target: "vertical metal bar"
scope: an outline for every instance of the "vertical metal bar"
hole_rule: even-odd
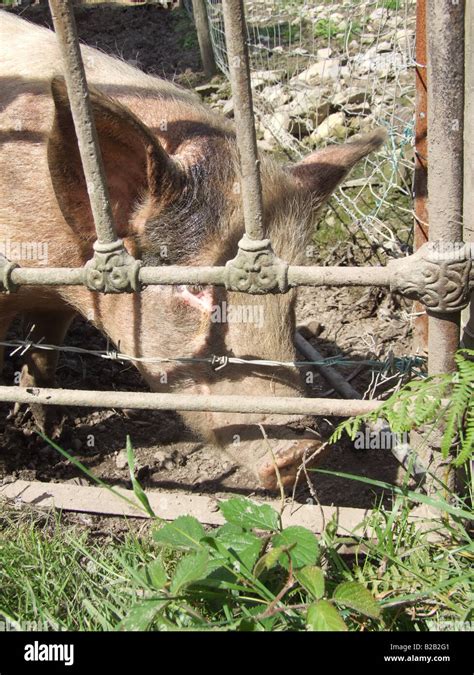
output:
[[[241,171],[241,186],[245,226],[247,237],[256,240],[264,238],[263,219],[263,202],[253,109],[248,51],[246,40],[246,31],[243,0],[223,0],[223,10],[225,33],[229,63],[232,91],[237,142],[239,151]]]
[[[206,76],[211,77],[216,74],[217,70],[213,52],[210,32],[206,8],[206,0],[192,0],[193,14],[199,45],[202,63]]]
[[[427,192],[428,153],[427,132],[428,105],[427,98],[427,59],[426,36],[426,0],[418,0],[416,16],[416,59],[415,80],[416,92],[415,115],[415,161],[414,184],[414,208],[415,212],[414,231],[414,249],[417,250],[428,241],[429,231],[428,221]],[[413,324],[414,331],[413,340],[414,352],[427,352],[428,344],[428,318],[424,306],[416,301],[413,306],[413,312],[421,314],[415,317]]]
[[[118,241],[115,230],[103,163],[100,152],[97,133],[90,101],[84,67],[81,55],[71,0],[48,0],[64,64],[65,79],[84,173],[99,244],[111,244]]]
[[[474,117],[474,6],[473,1],[466,3],[465,32],[465,99],[464,122],[464,188],[463,211],[463,241],[474,243]],[[462,341],[464,346],[474,350],[474,295],[471,299],[470,307],[466,308],[462,314],[462,322],[464,326]]]
[[[464,70],[464,14],[465,4],[463,0],[428,0],[428,76],[429,146],[430,168],[428,176],[430,239],[448,242],[460,241],[462,237],[463,163]],[[429,348],[428,369],[430,374],[454,370],[454,354],[459,344],[459,313],[453,316],[429,315]]]

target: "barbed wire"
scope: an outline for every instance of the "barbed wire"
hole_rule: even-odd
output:
[[[126,354],[114,349],[96,350],[64,345],[55,345],[44,343],[42,339],[35,341],[27,339],[22,340],[0,341],[0,347],[14,348],[9,354],[10,358],[16,355],[23,356],[28,350],[33,349],[93,356],[111,361],[154,364],[175,363],[185,364],[196,363],[206,363],[210,365],[217,371],[225,368],[228,364],[241,365],[249,365],[267,367],[293,367],[302,368],[310,366],[333,366],[350,367],[364,365],[383,372],[397,372],[402,374],[413,373],[424,377],[423,369],[426,362],[426,358],[415,355],[397,357],[390,355],[383,361],[372,359],[355,360],[342,356],[335,356],[313,361],[285,361],[265,359],[245,359],[237,357],[222,355],[212,355],[208,357],[139,357]]]

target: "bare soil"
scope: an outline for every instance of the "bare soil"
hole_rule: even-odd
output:
[[[265,495],[256,488],[254,477],[193,436],[174,412],[76,409],[65,409],[65,421],[59,444],[73,454],[100,478],[111,484],[131,488],[127,469],[121,460],[126,437],[130,435],[136,453],[139,479],[147,490],[176,490],[225,496],[233,493]],[[378,289],[301,289],[297,313],[300,322],[316,321],[320,324],[312,343],[326,356],[349,355],[355,359],[374,358],[385,359],[389,353],[405,355],[411,352],[410,328],[404,307],[395,306],[392,298]],[[77,17],[81,40],[106,51],[134,60],[145,70],[194,86],[203,80],[197,50],[186,15],[151,6],[143,7],[80,8]],[[89,480],[37,436],[29,410],[11,416],[12,406],[3,405],[0,426],[0,480],[20,479],[75,483]],[[67,388],[146,391],[147,387],[133,366],[89,356],[61,354],[58,372],[58,386]],[[355,450],[347,439],[335,446],[319,468],[356,474],[395,483],[402,475],[397,462],[388,450]],[[381,491],[361,483],[312,473],[311,486],[301,485],[295,497],[303,502],[316,496],[322,504],[366,508],[381,500]],[[106,340],[82,319],[76,319],[65,344],[103,350]],[[4,384],[13,384],[15,373],[22,367],[19,353],[6,358],[3,378]],[[363,394],[371,381],[371,373],[363,366],[351,384]],[[22,15],[38,23],[51,24],[45,8],[29,8]],[[339,420],[314,419],[314,426],[326,438]],[[330,388],[321,377],[316,375],[309,395],[323,395]],[[28,329],[19,320],[12,328],[9,338],[25,336]],[[342,371],[349,376],[354,368]]]

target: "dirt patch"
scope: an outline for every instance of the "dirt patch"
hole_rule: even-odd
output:
[[[131,437],[137,459],[139,478],[144,488],[189,491],[194,493],[233,494],[265,494],[256,488],[254,477],[202,442],[185,429],[178,416],[171,412],[67,409],[59,442],[99,477],[111,484],[131,488],[122,452],[127,434]],[[139,7],[78,8],[77,17],[80,37],[84,42],[132,61],[148,72],[166,76],[188,86],[202,80],[197,47],[187,16],[154,6]],[[301,289],[297,312],[299,321],[317,320],[321,327],[312,341],[325,356],[344,355],[357,359],[376,358],[384,361],[390,353],[401,355],[410,353],[410,329],[404,308],[395,306],[391,297],[377,289]],[[0,459],[0,479],[16,479],[75,482],[88,480],[36,434],[30,413],[26,410],[11,416],[11,405],[2,407]],[[134,366],[86,355],[61,354],[58,372],[58,386],[66,388],[148,391]],[[320,467],[395,482],[400,479],[399,465],[388,450],[355,450],[349,441],[341,441]],[[316,496],[322,504],[344,506],[369,507],[380,498],[380,491],[356,482],[313,474],[311,489],[304,485],[297,491],[297,499],[303,502]],[[82,319],[76,319],[65,344],[100,350],[106,347],[106,340]],[[362,367],[351,383],[362,393],[372,384],[371,392],[380,395],[386,384],[374,388],[373,375]],[[5,384],[11,385],[22,363],[18,354],[7,356],[3,376]],[[44,8],[31,8],[22,15],[38,23],[50,25],[49,15]],[[314,425],[326,438],[339,420],[315,419]],[[310,388],[313,396],[327,393],[328,384],[317,375]],[[11,328],[9,337],[25,337],[28,328],[19,321]]]
[[[148,73],[169,79],[185,86],[195,86],[203,80],[197,38],[193,24],[188,14],[183,10],[170,11],[158,5],[146,5],[141,7],[125,6],[101,6],[95,7],[77,6],[74,11],[80,41],[126,61]],[[26,8],[17,8],[11,10],[23,18],[42,26],[52,28],[52,21],[48,6],[34,6]]]

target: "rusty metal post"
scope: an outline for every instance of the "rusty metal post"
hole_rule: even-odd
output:
[[[217,70],[213,51],[209,26],[206,8],[206,0],[192,0],[193,15],[199,44],[201,58],[205,74],[210,77],[216,74]]]
[[[233,99],[234,103],[234,113],[237,142],[239,150],[241,171],[241,186],[246,234],[251,239],[256,240],[263,239],[264,235],[263,222],[263,203],[253,108],[248,51],[246,40],[246,30],[243,0],[223,0],[223,13]]]
[[[427,196],[428,148],[427,135],[428,110],[427,91],[427,66],[426,23],[426,0],[417,0],[416,27],[416,57],[415,80],[416,93],[415,112],[415,160],[414,183],[414,209],[415,213],[414,230],[414,250],[417,250],[428,241],[429,235]],[[424,307],[420,302],[415,302],[412,309],[416,315],[413,324],[413,343],[414,351],[424,353],[428,350],[428,317]]]
[[[465,100],[464,123],[464,186],[463,209],[463,239],[467,242],[474,242],[474,116],[474,7],[472,2],[467,2],[466,6],[465,29]],[[474,349],[474,296],[470,304],[470,308],[466,308],[462,314],[462,322],[463,326],[462,343],[467,348]]]
[[[463,159],[464,74],[464,1],[454,2],[450,0],[428,0],[427,26],[428,50],[428,72],[429,148],[430,165],[428,181],[430,239],[445,242],[462,241]],[[454,367],[454,353],[459,345],[459,324],[460,316],[458,312],[450,316],[431,313],[429,320],[429,350],[428,369],[430,374],[452,371]]]
[[[428,194],[429,241],[440,241],[440,255],[448,250],[450,242],[460,242],[462,237],[463,177],[464,68],[464,0],[428,0],[427,6],[428,80],[427,84],[429,117],[428,122],[428,149],[429,153]],[[460,329],[460,307],[449,315],[440,311],[428,311],[428,371],[430,375],[454,371],[454,354],[459,347]],[[455,488],[455,475],[450,457],[443,459],[440,450],[443,429],[431,430],[428,440],[418,437],[420,444],[418,450],[422,462],[428,467],[429,475],[424,485],[428,493],[440,494],[448,500]],[[451,292],[453,283],[448,274],[444,276],[440,273],[438,277],[439,288],[445,292]],[[410,440],[417,447],[417,432],[412,432]]]
[[[86,181],[88,193],[99,242],[109,244],[117,241],[104,169],[92,110],[73,12],[71,0],[50,0],[49,4],[64,64],[64,73],[81,159]]]

